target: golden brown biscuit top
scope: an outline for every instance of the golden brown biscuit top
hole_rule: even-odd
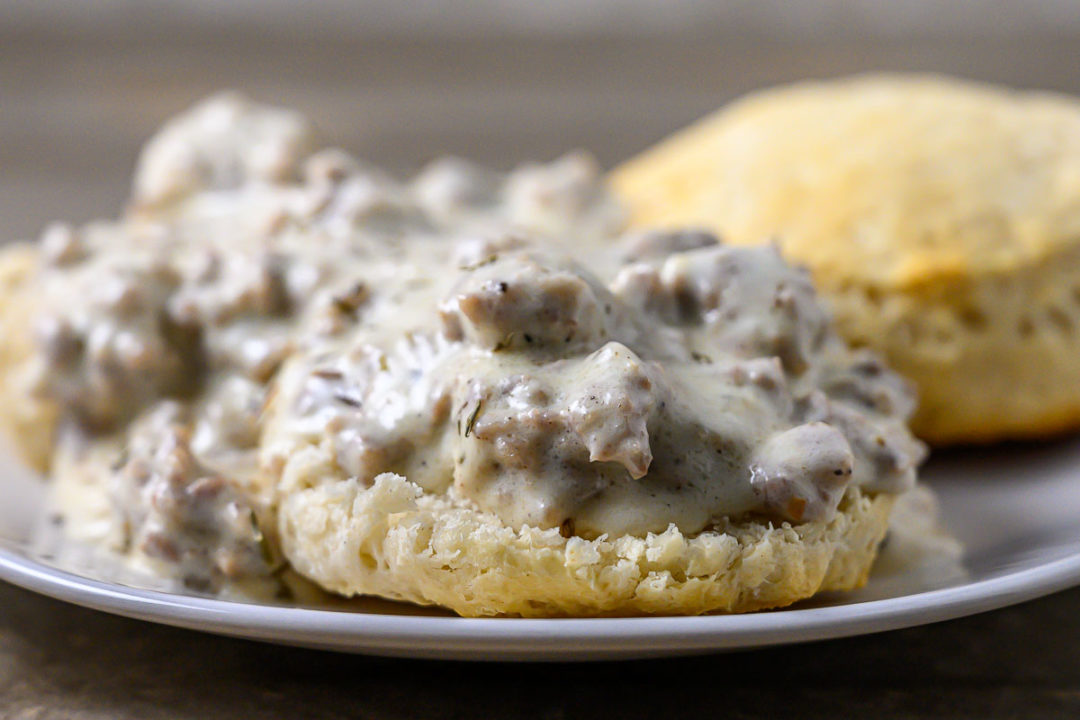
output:
[[[775,236],[790,258],[806,262],[829,286],[857,282],[888,288],[912,288],[935,279],[1001,272],[1042,259],[1080,238],[1080,103],[1047,93],[1019,92],[934,76],[873,75],[839,81],[808,83],[755,94],[693,125],[613,171],[610,182],[630,206],[636,225],[701,225],[720,230],[728,242],[747,245]]]

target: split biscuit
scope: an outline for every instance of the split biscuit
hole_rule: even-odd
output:
[[[689,537],[672,525],[664,533],[591,539],[562,536],[557,528],[514,527],[454,496],[428,493],[398,474],[381,474],[369,488],[342,473],[326,446],[295,447],[281,469],[279,524],[284,553],[298,572],[328,590],[344,595],[371,595],[448,608],[463,616],[507,615],[529,617],[569,616],[686,615],[714,612],[742,612],[782,607],[827,590],[850,590],[864,585],[885,532],[895,495],[865,495],[851,487],[831,521],[792,525],[761,520],[727,521]]]

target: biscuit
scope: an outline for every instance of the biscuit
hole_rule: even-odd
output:
[[[279,529],[285,555],[298,572],[328,590],[344,595],[372,595],[449,608],[464,616],[600,616],[751,611],[785,606],[825,590],[848,590],[864,585],[886,527],[895,495],[864,496],[857,488],[850,489],[831,521],[793,525],[757,521],[727,522],[689,537],[673,526],[658,535],[587,538],[562,536],[558,529],[512,528],[490,513],[483,512],[453,495],[430,494],[401,476],[385,472],[369,488],[342,473],[327,446],[310,444],[286,453],[280,471]]]
[[[1070,98],[1043,93],[1017,92],[940,77],[869,76],[769,90],[750,96],[680,132],[613,171],[609,181],[629,206],[634,224],[641,226],[703,226],[719,231],[730,244],[750,244],[777,240],[789,260],[807,265],[832,308],[838,328],[851,344],[873,347],[919,386],[920,407],[912,423],[916,433],[936,444],[1044,436],[1080,426],[1080,104]]]
[[[57,408],[34,395],[32,376],[34,369],[29,361],[33,353],[31,327],[33,297],[31,281],[39,259],[38,249],[35,245],[19,243],[7,246],[0,250],[0,336],[3,340],[0,344],[0,428],[25,463],[38,472],[48,469],[57,419]]]

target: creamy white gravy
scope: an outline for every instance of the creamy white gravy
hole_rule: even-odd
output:
[[[829,520],[848,486],[895,494],[909,488],[924,450],[904,426],[913,406],[911,389],[869,353],[847,349],[834,333],[805,272],[787,265],[774,247],[730,248],[704,232],[624,234],[621,210],[605,191],[596,163],[581,154],[500,174],[454,159],[439,161],[404,183],[335,150],[314,152],[306,123],[296,115],[227,95],[210,99],[167,124],[142,153],[130,211],[118,221],[49,228],[43,239],[32,373],[36,392],[57,404],[65,420],[65,465],[95,462],[95,477],[107,477],[120,546],[173,566],[193,586],[207,588],[275,571],[274,490],[257,471],[256,453],[271,457],[299,439],[328,442],[343,472],[366,483],[382,472],[397,471],[435,494],[450,490],[515,526],[560,527],[565,535],[642,534],[675,524],[685,533],[699,532],[719,517],[753,515],[794,523]],[[273,380],[280,403],[273,435],[261,441],[264,405]],[[104,437],[116,451],[90,451]]]

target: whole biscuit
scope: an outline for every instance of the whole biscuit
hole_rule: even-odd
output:
[[[613,171],[610,182],[630,207],[634,224],[645,226],[701,225],[719,231],[729,243],[779,242],[787,259],[807,265],[832,307],[840,332],[853,344],[869,346],[884,354],[892,367],[917,382],[921,406],[912,424],[917,434],[937,444],[1045,436],[1080,426],[1080,103],[1070,98],[1042,93],[1012,91],[940,77],[868,76],[838,81],[802,84],[755,94],[678,133]]]

